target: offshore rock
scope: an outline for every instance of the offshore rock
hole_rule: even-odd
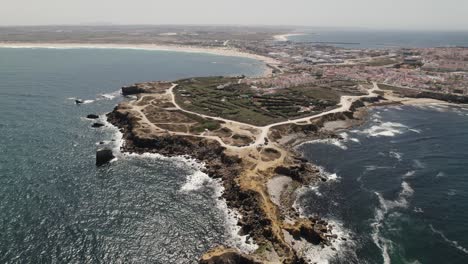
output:
[[[87,118],[90,119],[97,119],[100,117],[98,115],[94,114],[91,114],[87,115]]]
[[[105,148],[103,149],[99,149],[96,154],[96,166],[101,166],[108,163],[113,159],[115,158],[111,149]]]

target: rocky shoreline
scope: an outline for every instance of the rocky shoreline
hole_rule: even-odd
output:
[[[332,232],[332,228],[326,221],[316,218],[308,218],[300,216],[291,206],[294,199],[294,190],[300,187],[327,180],[320,176],[320,170],[302,158],[293,150],[298,141],[286,144],[280,142],[283,136],[294,134],[299,138],[311,140],[323,138],[338,137],[332,132],[322,131],[325,123],[339,120],[348,122],[350,126],[360,122],[362,114],[358,112],[368,105],[383,100],[381,96],[359,99],[353,103],[348,111],[328,114],[316,119],[311,120],[311,124],[290,124],[274,127],[270,133],[272,144],[282,152],[287,153],[282,156],[282,161],[273,167],[255,171],[251,169],[254,158],[245,159],[228,150],[215,140],[189,135],[176,135],[168,133],[150,136],[137,132],[141,125],[141,116],[137,113],[130,111],[126,103],[121,103],[111,112],[107,116],[108,121],[122,131],[125,142],[122,148],[122,152],[139,153],[156,153],[167,156],[188,156],[205,164],[204,172],[211,177],[221,179],[225,190],[223,196],[229,208],[238,212],[240,217],[238,224],[241,228],[240,235],[248,235],[260,248],[248,256],[233,248],[219,247],[208,252],[201,257],[200,263],[241,263],[236,260],[242,260],[242,263],[263,263],[267,262],[294,263],[306,263],[307,259],[294,248],[294,240],[301,241],[306,241],[311,244],[329,246],[331,240],[339,238]],[[268,193],[266,185],[269,180],[278,175],[282,175],[291,179],[290,189],[287,194],[282,193],[280,205],[275,204]],[[259,148],[253,151],[263,153],[267,150]],[[132,88],[140,98],[139,89]],[[269,149],[274,154],[279,150]],[[294,239],[290,241],[285,238],[290,236]]]

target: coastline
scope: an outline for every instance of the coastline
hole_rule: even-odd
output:
[[[42,43],[20,42],[0,42],[0,48],[28,48],[35,49],[33,48],[52,49],[110,49],[133,50],[156,51],[181,52],[188,53],[197,53],[231,57],[238,57],[256,60],[264,63],[265,64],[262,76],[269,76],[273,73],[273,69],[269,65],[275,66],[281,63],[278,60],[268,57],[256,54],[245,52],[237,49],[229,48],[222,48],[218,47],[214,48],[194,46],[174,45],[150,44],[129,44],[95,43]]]

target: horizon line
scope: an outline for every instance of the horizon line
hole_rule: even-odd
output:
[[[269,24],[215,24],[217,23],[209,24],[201,23],[197,24],[183,23],[179,24],[169,23],[154,24],[142,23],[127,23],[99,22],[87,23],[41,24],[22,24],[0,25],[0,28],[29,27],[120,27],[130,27],[134,26],[147,27],[180,26],[187,26],[192,27],[197,26],[208,27],[212,26],[225,27],[239,27],[254,28],[252,27],[268,28],[287,29],[292,30],[307,29],[344,30],[366,30],[389,31],[417,31],[440,32],[468,32],[468,29],[453,29],[441,28],[437,29],[419,28],[416,27],[412,28],[372,27],[358,26],[323,26],[301,25],[285,25],[279,24],[275,25]]]

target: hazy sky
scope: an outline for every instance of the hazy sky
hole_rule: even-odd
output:
[[[0,25],[27,25],[109,23],[122,24],[244,24],[267,25],[302,25],[322,27],[326,26],[335,27],[361,27],[395,29],[445,29],[468,30],[468,0],[163,0],[7,0],[0,0]]]

